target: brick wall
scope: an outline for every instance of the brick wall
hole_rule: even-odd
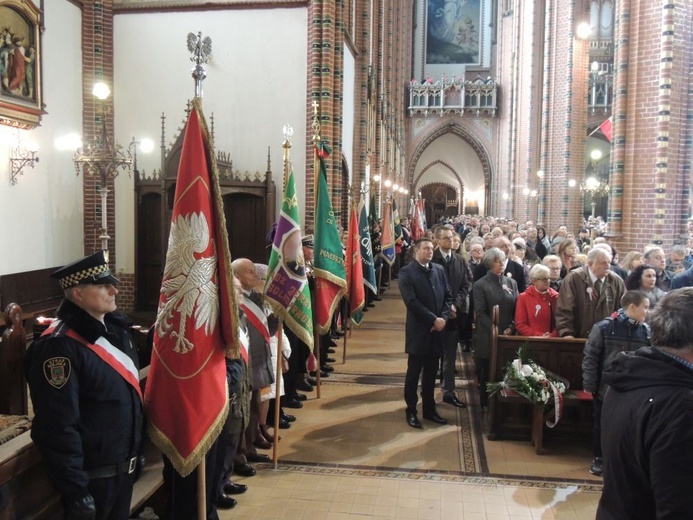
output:
[[[658,243],[668,247],[686,234],[686,221],[689,215],[688,188],[690,181],[690,131],[691,99],[690,92],[691,56],[690,42],[692,34],[689,14],[693,4],[690,0],[675,2],[622,2],[617,14],[619,23],[617,29],[614,128],[613,195],[611,203],[612,239],[623,250],[639,248],[648,243]]]

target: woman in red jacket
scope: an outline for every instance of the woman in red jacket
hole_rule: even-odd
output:
[[[515,317],[515,324],[518,335],[527,336],[557,336],[554,315],[558,294],[549,284],[549,268],[541,264],[537,264],[531,268],[529,275],[531,284],[524,293],[520,294],[516,304]]]

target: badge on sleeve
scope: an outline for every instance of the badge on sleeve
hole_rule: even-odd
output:
[[[68,381],[71,374],[71,363],[69,359],[65,357],[54,357],[45,361],[43,367],[44,374],[49,384],[57,389],[62,388]]]

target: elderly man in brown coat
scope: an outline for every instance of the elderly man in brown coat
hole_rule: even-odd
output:
[[[587,338],[594,324],[609,316],[619,308],[621,299],[626,290],[623,280],[609,270],[611,255],[607,250],[600,248],[594,248],[587,254],[587,265],[569,272],[563,282],[559,293],[555,318],[557,331],[560,337],[579,338]]]

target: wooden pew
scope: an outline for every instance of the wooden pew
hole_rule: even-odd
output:
[[[553,436],[591,438],[592,424],[592,395],[582,390],[582,363],[585,339],[552,338],[498,335],[498,328],[494,324],[492,332],[492,341],[489,380],[494,383],[503,379],[506,365],[517,358],[517,351],[526,342],[530,345],[531,358],[543,368],[560,376],[569,382],[569,389],[564,396],[564,410],[563,417],[559,423],[551,432]],[[527,400],[513,392],[502,391],[491,397],[489,404],[490,424],[488,437],[490,441],[500,438],[526,438],[529,432],[538,455],[544,453],[543,440],[546,419],[541,408],[530,404]]]
[[[40,520],[57,520],[63,518],[63,510],[60,498],[50,482],[41,462],[41,455],[31,439],[29,430],[0,446],[0,519],[28,518]],[[147,440],[144,451],[147,463],[134,487],[131,503],[131,513],[135,512],[151,498],[163,484],[163,464],[161,453]],[[143,389],[149,372],[149,366],[140,371],[140,383]]]

